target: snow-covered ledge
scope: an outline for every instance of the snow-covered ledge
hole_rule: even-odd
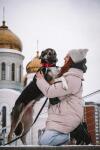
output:
[[[10,147],[5,146],[7,147],[3,146],[5,147],[0,147],[0,150],[100,150],[100,145],[96,145],[82,146],[77,146],[73,145],[75,146],[69,145],[71,146],[68,145],[66,146],[57,146],[59,147],[53,146],[55,147],[49,146],[26,146],[14,147],[8,146]]]

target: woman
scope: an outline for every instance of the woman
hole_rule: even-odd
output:
[[[68,134],[72,131],[82,122],[83,118],[83,114],[82,97],[82,93],[83,89],[82,85],[83,77],[83,73],[85,73],[87,68],[85,64],[86,62],[86,55],[88,50],[86,49],[77,49],[75,50],[70,50],[65,58],[65,63],[63,67],[62,66],[61,71],[59,75],[59,78],[56,79],[54,84],[50,85],[44,78],[43,74],[39,72],[36,74],[37,78],[37,85],[38,87],[42,92],[45,96],[53,100],[53,98],[58,97],[60,101],[60,102],[54,105],[50,104],[49,108],[48,109],[48,117],[46,123],[46,128],[39,140],[39,144],[42,145],[50,145],[55,146],[64,144],[64,143],[69,141],[70,137],[70,134]]]

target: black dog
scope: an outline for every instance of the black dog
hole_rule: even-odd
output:
[[[15,132],[16,135],[18,135],[25,132],[31,126],[32,122],[32,117],[33,115],[32,108],[36,101],[43,97],[44,96],[40,90],[38,88],[36,84],[36,75],[31,82],[29,84],[22,92],[16,101],[11,113],[11,128],[8,137],[8,142],[11,141],[13,133]],[[44,65],[38,70],[41,71],[45,74],[44,75],[45,79],[50,83],[56,76],[59,72],[59,67],[56,66],[57,59],[57,55],[55,51],[55,50],[49,48],[43,51],[42,52],[40,57],[42,65]],[[25,136],[21,139],[24,145],[25,143],[26,145],[26,140]],[[30,112],[28,116],[28,111]]]

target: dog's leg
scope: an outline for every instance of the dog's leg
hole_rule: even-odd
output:
[[[27,145],[26,138],[28,133],[32,126],[33,120],[33,114],[34,110],[33,112],[33,107],[35,103],[32,103],[27,109],[24,114],[22,118],[22,122],[24,130],[23,131],[22,135],[25,135],[23,136],[22,136],[21,140],[24,145]]]
[[[21,111],[25,108],[24,107],[22,103],[19,105],[15,105],[11,113],[11,126],[10,131],[8,135],[8,142],[10,142],[12,138],[14,132],[16,128],[22,117],[23,113],[23,111]]]
[[[9,143],[12,139],[13,134],[14,132],[15,126],[16,126],[14,122],[11,123],[11,128],[9,133],[8,136],[8,141]]]
[[[24,123],[23,119],[22,117],[22,127],[20,135],[22,135],[21,140],[23,144],[23,145],[27,145],[26,138],[27,133],[26,135],[25,132],[25,123],[24,125],[25,121]],[[24,116],[23,115],[23,117],[24,117]],[[25,134],[25,135],[24,136],[24,134]]]
[[[27,145],[26,139],[26,135],[24,135],[21,139],[21,140],[23,144],[23,145]]]
[[[26,128],[27,128],[28,123],[29,125],[30,119],[29,121],[30,115],[32,118],[32,114],[28,114],[27,116],[27,111],[31,108],[32,111],[34,104],[37,102],[33,100],[34,101],[32,101],[25,107],[21,106],[20,105],[19,110],[17,109],[16,109],[14,113],[15,115],[14,116],[18,113],[20,115],[16,117],[12,117],[11,126],[10,133],[9,131],[8,137],[8,141],[9,143],[12,139],[13,134],[20,121],[22,120],[23,125],[25,126],[26,122],[25,122],[28,115],[28,118]],[[16,110],[18,111],[21,112],[21,113],[16,112]],[[23,110],[20,110],[21,108]],[[25,131],[27,130],[25,129],[24,129]],[[22,140],[25,141],[25,140],[26,139]],[[30,129],[29,126],[28,128]],[[24,131],[23,132],[24,134]]]
[[[12,136],[18,124],[22,118],[22,117],[24,113],[27,109],[27,105],[28,107],[32,101],[33,105],[35,102],[35,98],[39,98],[44,96],[43,95],[36,85],[36,79],[34,78],[32,82],[26,87],[18,98],[15,103],[15,108],[19,106],[19,108],[21,103],[25,103],[25,106],[26,104],[24,111],[22,108],[19,110],[15,110],[15,118],[14,116],[11,122],[11,127],[8,137],[8,142],[10,142],[12,138]],[[16,113],[19,112],[18,116],[16,118]]]
[[[20,121],[20,120],[15,121],[14,119],[11,124],[10,133],[9,131],[8,137],[8,141],[9,143],[12,139],[13,134],[17,126]]]

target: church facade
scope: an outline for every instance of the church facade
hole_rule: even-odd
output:
[[[7,139],[5,138],[10,127],[10,114],[15,102],[17,98],[21,92],[23,88],[22,80],[23,74],[23,63],[24,57],[22,54],[22,44],[19,38],[6,26],[5,21],[3,21],[1,26],[0,27],[0,135],[4,137],[2,138]]]

